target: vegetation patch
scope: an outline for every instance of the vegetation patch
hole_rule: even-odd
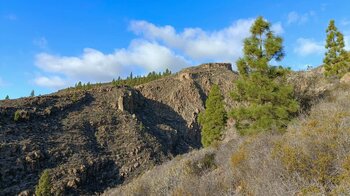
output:
[[[37,187],[36,185],[35,194],[37,196],[47,196],[51,195],[51,186],[49,170],[48,171],[47,169],[43,171],[41,175]]]

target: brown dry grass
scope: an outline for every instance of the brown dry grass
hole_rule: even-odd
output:
[[[290,124],[285,134],[271,133],[261,133],[254,136],[238,137],[215,148],[202,149],[180,156],[169,162],[154,168],[128,184],[107,191],[106,195],[350,195],[350,86],[339,86],[313,107],[307,115],[302,115]]]

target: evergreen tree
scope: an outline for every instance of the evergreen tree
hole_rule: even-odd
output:
[[[35,95],[35,91],[33,89],[30,94],[30,97],[34,97]]]
[[[38,185],[36,186],[35,195],[38,196],[46,196],[53,195],[50,192],[51,186],[49,172],[48,170],[44,170],[40,177]]]
[[[348,57],[347,53],[344,48],[345,46],[343,34],[339,32],[335,24],[334,20],[331,20],[328,27],[326,31],[327,35],[326,45],[325,47],[327,51],[323,60],[325,71],[325,75],[328,76],[335,76],[339,77],[343,76],[346,72],[350,71],[350,66],[348,61]]]
[[[81,89],[82,87],[82,83],[83,82],[79,81],[76,86],[77,89]]]
[[[299,105],[292,96],[293,88],[285,83],[285,77],[289,70],[281,67],[272,66],[268,63],[272,60],[279,61],[283,59],[284,55],[282,43],[283,41],[281,37],[275,35],[270,29],[271,24],[262,17],[258,17],[250,29],[251,36],[244,40],[244,56],[237,61],[237,67],[241,76],[236,82],[235,88],[231,95],[235,101],[240,102],[240,105],[234,108],[231,113],[232,117],[236,120],[236,129],[242,134],[246,134],[273,129],[281,130],[286,126],[291,117],[298,109]]]
[[[206,108],[205,111],[200,113],[199,116],[199,122],[202,128],[201,135],[201,141],[203,146],[206,147],[210,145],[215,141],[220,140],[221,137],[225,127],[227,116],[224,106],[223,97],[218,86],[219,85],[213,85],[211,89],[205,104]]]
[[[10,98],[8,94],[5,98],[5,100],[9,100]]]

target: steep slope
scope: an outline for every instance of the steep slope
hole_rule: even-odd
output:
[[[262,133],[256,136],[236,137],[216,147],[201,149],[179,156],[168,162],[154,168],[135,179],[130,183],[106,191],[104,195],[242,195],[350,195],[350,189],[350,109],[350,86],[336,84],[330,92],[321,99],[308,111],[308,115],[304,114],[290,124],[285,134],[277,133]],[[300,74],[310,74],[305,72]],[[320,86],[316,87],[324,89]]]
[[[45,96],[0,101],[0,195],[11,195],[21,193],[25,195],[32,193],[41,173],[45,169],[49,169],[50,178],[52,183],[52,192],[64,194],[94,194],[114,185],[130,182],[134,177],[158,164],[170,159],[175,155],[200,147],[200,131],[196,118],[197,114],[204,109],[204,102],[210,87],[214,83],[218,83],[227,95],[236,75],[229,64],[206,64],[198,67],[188,69],[171,76],[140,86],[135,89],[127,87],[116,87],[105,85],[88,90],[64,91]]]

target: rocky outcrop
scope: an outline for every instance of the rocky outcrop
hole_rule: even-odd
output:
[[[185,121],[186,125],[183,127],[176,127],[176,123],[174,126],[180,134],[190,146],[196,148],[200,146],[200,130],[197,118],[199,113],[204,110],[205,101],[212,85],[217,84],[219,85],[225,96],[225,101],[228,107],[232,106],[233,104],[229,96],[229,94],[232,89],[234,80],[238,77],[237,73],[232,71],[231,64],[227,63],[209,63],[194,67],[188,68],[181,71],[173,76],[168,77],[152,82],[136,87],[147,99],[154,100],[155,102],[159,102],[169,107]],[[162,114],[163,110],[162,109],[158,110],[156,106],[153,107],[155,112],[162,116],[167,116],[167,114]]]

